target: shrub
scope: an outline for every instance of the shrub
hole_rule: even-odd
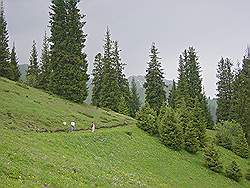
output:
[[[197,129],[193,126],[193,122],[192,121],[188,123],[184,133],[184,142],[185,150],[189,152],[194,154],[195,153],[199,150],[199,142],[198,138]]]
[[[183,138],[183,134],[182,129],[178,123],[177,118],[173,109],[169,108],[164,108],[164,114],[162,110],[161,112],[161,116],[158,122],[159,124],[159,130],[160,138],[163,144],[170,147],[171,148],[176,150],[180,150],[182,148]]]
[[[209,144],[205,146],[204,151],[204,155],[205,165],[210,169],[213,171],[218,173],[221,172],[222,168],[222,164],[220,160],[219,159],[219,154],[214,145],[215,144]]]
[[[238,134],[236,134],[233,138],[232,147],[232,151],[239,156],[243,158],[248,158],[248,145],[247,140],[245,136],[242,128],[240,127],[239,126]]]
[[[137,125],[138,127],[152,135],[157,134],[158,132],[156,124],[156,112],[152,109],[150,107],[148,103],[146,103],[145,106],[143,106],[137,114],[136,117],[137,121]]]
[[[250,181],[250,169],[248,169],[246,175],[245,176],[246,180]]]
[[[247,158],[248,156],[248,144],[243,131],[242,127],[237,122],[233,121],[226,121],[222,123],[218,123],[216,129],[217,130],[216,135],[216,143],[224,148],[232,150],[234,153],[244,158]]]
[[[240,169],[237,163],[235,162],[237,161],[232,161],[232,163],[227,167],[226,172],[226,176],[238,182],[239,182],[242,176],[241,170]]]
[[[230,128],[226,126],[231,126],[231,122],[225,122],[223,123],[217,123],[216,128],[216,143],[221,146],[227,149],[230,149],[231,151],[232,145],[232,134],[230,132]]]

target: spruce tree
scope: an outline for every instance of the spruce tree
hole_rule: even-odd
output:
[[[239,125],[237,130],[233,129],[235,130],[231,130],[237,132],[237,134],[234,133],[233,139],[232,142],[232,151],[239,156],[243,158],[248,158],[248,150],[249,146],[248,148],[247,138],[246,140],[242,127],[241,129],[241,125],[240,127]]]
[[[37,42],[33,41],[32,49],[30,53],[30,60],[29,58],[30,63],[28,67],[27,76],[27,82],[29,86],[35,87],[37,88],[39,84],[38,81],[39,71],[38,60],[38,56],[36,47],[36,43]]]
[[[80,103],[83,103],[87,96],[87,82],[88,80],[87,69],[88,63],[87,65],[86,55],[83,51],[85,46],[86,36],[83,32],[83,28],[86,23],[81,20],[86,16],[84,15],[82,16],[77,6],[80,0],[52,0],[51,10],[50,14],[51,34],[50,43],[51,41],[51,71],[50,76],[49,89],[54,93],[72,101]]]
[[[219,158],[219,154],[217,149],[216,149],[214,145],[209,143],[204,149],[204,155],[205,165],[210,169],[213,171],[218,173],[222,171],[222,163]]]
[[[41,58],[40,63],[41,61],[41,71],[39,75],[39,87],[45,90],[48,90],[49,79],[50,73],[50,60],[49,41],[46,32],[45,33],[43,41],[43,44]]]
[[[136,113],[139,111],[140,107],[139,94],[138,96],[136,84],[135,81],[135,80],[136,79],[132,78],[131,87],[131,113],[132,117],[135,117]]]
[[[126,100],[124,96],[123,95],[119,101],[118,107],[118,111],[120,114],[127,115],[127,117],[130,113],[129,108],[127,104]]]
[[[103,62],[102,55],[103,54],[99,53],[95,56],[94,65],[93,73],[92,74],[94,78],[93,79],[93,83],[92,81],[93,86],[92,95],[92,104],[98,107],[102,106],[101,105],[102,87],[103,83],[104,85],[103,80]]]
[[[174,109],[176,106],[176,84],[174,80],[173,81],[173,85],[168,98],[168,105]]]
[[[201,105],[196,97],[196,99],[194,103],[194,107],[192,109],[192,116],[190,118],[191,121],[193,126],[196,128],[197,132],[197,138],[199,142],[199,144],[202,148],[205,144],[206,130],[206,120],[203,113],[204,112],[202,108],[202,103]]]
[[[183,50],[185,51],[180,55],[179,60],[179,66],[178,70],[179,74],[178,77],[178,81],[176,91],[176,104],[178,108],[181,105],[183,105],[183,101],[185,101],[185,103],[189,103],[188,100],[190,99],[190,95],[188,91],[188,85],[187,87],[188,82],[186,72],[186,62],[188,57],[187,50]]]
[[[194,48],[193,47],[189,47],[189,49],[184,51],[180,57],[179,64],[179,68],[178,85],[176,91],[176,102],[178,106],[180,104],[182,100],[185,100],[186,104],[190,107],[194,107],[194,102],[197,98],[201,106],[202,110],[202,111],[199,112],[204,116],[206,122],[206,126],[209,127],[211,122],[211,116],[207,106],[206,97],[202,89],[202,79],[200,73],[201,72],[197,54]]]
[[[158,134],[158,131],[156,123],[156,117],[157,117],[156,113],[150,106],[147,102],[145,104],[140,110],[137,114],[136,118],[138,121],[137,120],[137,125],[138,127],[152,135]]]
[[[145,79],[146,77],[146,83],[145,81],[144,87],[146,91],[145,92],[146,97],[145,98],[146,102],[148,102],[151,107],[155,110],[157,114],[160,112],[161,107],[166,101],[166,91],[164,90],[166,86],[163,80],[164,76],[163,75],[161,64],[159,61],[160,58],[158,56],[159,52],[154,43],[153,42],[150,54],[150,62],[148,63],[148,67],[146,71],[147,73]]]
[[[226,176],[238,182],[239,182],[242,177],[243,176],[240,168],[236,161],[232,161],[230,165],[227,167],[226,172]]]
[[[125,107],[125,106],[121,108],[126,108],[130,111],[129,112],[127,115],[131,115],[131,105],[130,107],[131,101],[131,95],[129,87],[129,83],[125,76],[125,75],[123,72],[126,64],[122,62],[121,61],[120,54],[121,50],[119,48],[118,43],[116,40],[114,43],[113,57],[114,55],[114,69],[116,77],[116,81],[118,86],[118,91],[117,89],[116,93],[119,97],[120,95],[119,100],[120,100],[118,105],[123,104],[127,106]],[[124,104],[123,97],[125,101],[125,103]],[[120,108],[119,106],[118,108]]]
[[[250,62],[250,57],[244,57],[242,68],[238,68],[238,70],[235,75],[235,78],[232,85],[233,85],[232,103],[230,111],[231,112],[230,117],[236,121],[240,123],[246,136],[247,139],[248,137],[248,144],[250,144],[250,140],[248,136],[250,129],[250,120],[249,116],[250,112],[249,110],[250,106],[250,102],[249,97],[250,97],[249,86],[249,81],[250,74],[248,69]]]
[[[11,70],[12,74],[11,79],[14,81],[18,81],[21,75],[21,74],[18,67],[18,59],[16,54],[15,45],[13,42],[13,46],[11,51],[10,60],[11,68],[12,72]]]
[[[178,122],[177,117],[173,109],[168,107],[167,106],[164,110],[162,109],[160,115],[161,113],[161,117],[159,122],[158,120],[159,126],[159,130],[160,138],[163,144],[173,149],[178,150],[182,149],[183,138],[183,134],[182,129],[179,123]]]
[[[122,95],[120,95],[119,86],[117,80],[117,76],[114,64],[113,41],[111,39],[111,35],[109,30],[107,27],[107,30],[104,42],[105,42],[104,47],[103,64],[103,68],[102,87],[100,103],[101,107],[108,108],[112,110],[117,112],[120,98],[118,98]]]
[[[12,75],[12,70],[11,65],[9,61],[10,56],[9,51],[8,41],[9,41],[8,33],[7,28],[7,23],[5,19],[4,8],[3,1],[1,1],[0,14],[0,75],[1,77],[5,77],[11,79]]]
[[[199,143],[197,131],[197,127],[196,129],[193,125],[193,123],[191,120],[189,123],[188,122],[183,136],[184,142],[184,146],[185,150],[191,153],[195,154],[199,149]]]
[[[217,99],[218,106],[217,111],[217,120],[220,121],[230,120],[230,114],[232,99],[232,86],[233,78],[232,65],[231,61],[227,58],[226,57],[225,61],[223,57],[218,64],[217,75],[218,80],[217,85],[217,92],[218,90]]]

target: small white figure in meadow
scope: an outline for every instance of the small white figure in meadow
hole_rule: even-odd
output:
[[[76,124],[73,120],[71,123],[70,131],[72,131],[76,130]]]
[[[96,127],[93,121],[92,124],[92,132],[95,132],[95,129]]]
[[[63,125],[66,126],[68,124],[65,122],[63,122]]]

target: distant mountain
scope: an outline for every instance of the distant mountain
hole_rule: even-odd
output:
[[[18,67],[20,71],[21,75],[20,79],[23,81],[27,80],[26,79],[26,76],[28,68],[28,64],[19,64]]]

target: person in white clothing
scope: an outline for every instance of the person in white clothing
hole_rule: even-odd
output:
[[[95,132],[95,129],[96,127],[93,121],[92,124],[92,132]]]
[[[70,131],[75,131],[76,129],[76,124],[73,120],[71,123]]]

